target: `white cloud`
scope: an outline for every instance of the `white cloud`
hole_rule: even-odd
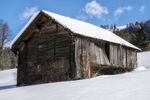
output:
[[[36,12],[38,11],[38,8],[36,7],[32,7],[30,8],[26,8],[24,12],[20,15],[20,19],[24,20],[29,18],[30,17]]]
[[[128,7],[120,7],[115,10],[114,14],[116,18],[118,18],[126,11],[131,11],[132,9],[132,7],[130,6],[126,6]]]
[[[139,9],[140,12],[143,13],[144,13],[145,7],[143,4]]]
[[[108,14],[109,13],[107,7],[102,6],[97,2],[95,1],[97,0],[93,0],[93,1],[87,3],[84,8],[85,13],[92,17],[102,18],[102,16]]]

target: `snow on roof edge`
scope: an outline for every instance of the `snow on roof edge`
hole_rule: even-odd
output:
[[[74,19],[60,15],[44,10],[43,10],[36,12],[30,19],[28,22],[23,28],[16,36],[11,43],[10,45],[11,49],[13,45],[22,34],[32,22],[38,15],[41,11],[45,13],[46,14],[47,14],[61,24],[66,28],[70,29],[73,33],[74,31],[68,27],[66,26],[68,25],[65,25],[56,18],[53,16],[52,17],[53,14],[61,17],[68,18],[72,20],[74,20],[78,22],[93,26],[98,28],[102,30],[103,31],[107,32],[108,33],[114,34],[115,36],[115,34],[109,31],[94,25],[89,23]],[[92,36],[88,36],[87,34],[85,35],[80,32],[74,32],[81,35],[90,37],[103,40],[114,43],[123,45],[129,47],[136,49],[141,51],[141,49],[133,45],[125,40],[116,35],[115,38],[117,36],[117,38],[122,40],[124,43],[111,41],[109,38],[109,40],[104,38],[105,39],[101,38]]]
[[[125,40],[111,32],[107,30],[102,28],[89,23],[75,19],[68,17],[64,16],[54,13],[44,10],[42,10],[43,12],[47,14],[47,15],[51,17],[57,22],[64,26],[64,27],[69,29],[73,32],[77,34],[84,35],[82,36],[87,36],[91,38],[100,39],[105,41],[114,43],[123,45],[124,46],[130,47],[138,50],[141,51],[141,49],[137,47]],[[121,40],[125,42],[124,43],[118,42],[113,42],[113,41],[102,38],[95,37],[82,34],[83,33],[79,33],[73,30],[69,27],[66,25],[62,23],[64,22],[60,22],[63,20],[59,21],[61,20],[58,20],[58,18],[53,16],[54,15],[64,17],[69,19],[77,21],[88,24],[92,26],[97,27],[102,30],[109,33],[113,34],[117,37],[119,38],[117,39],[123,39]]]
[[[18,40],[16,39],[20,39],[19,38],[22,34],[28,27],[32,22],[38,15],[40,12],[41,11],[38,11],[34,14],[33,15],[23,28],[21,30],[15,37],[10,44],[10,48],[12,48],[13,44]]]

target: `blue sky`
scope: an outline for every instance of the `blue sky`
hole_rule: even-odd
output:
[[[67,16],[81,20],[97,25],[97,26],[107,24],[117,24],[118,26],[127,24],[128,23],[138,21],[144,21],[150,19],[150,15],[149,11],[150,7],[150,0],[0,0],[0,19],[2,19],[8,23],[10,27],[12,33],[12,37],[14,37],[21,29],[33,14],[35,12],[42,9],[57,13],[62,15]]]

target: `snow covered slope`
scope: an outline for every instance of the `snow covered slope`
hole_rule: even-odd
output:
[[[38,85],[22,87],[9,89],[1,90],[0,93],[0,100],[150,100],[150,86],[149,88],[150,82],[150,70],[148,70],[146,71],[138,72],[128,73],[120,75],[108,76],[98,77],[90,79],[75,81],[63,82],[53,83]]]
[[[0,100],[150,100],[150,69],[146,69],[148,70],[138,71],[134,71],[130,73],[128,73],[117,75],[111,75],[107,76],[107,75],[90,79],[89,79],[74,81],[61,82],[44,84],[39,85],[29,86],[14,88],[0,90]],[[143,67],[145,62],[148,68],[148,62],[150,62],[145,59],[149,59],[150,53],[150,52],[146,52],[138,54],[138,62],[140,58],[143,65],[142,65]],[[0,71],[0,80],[4,75]],[[8,77],[4,77],[5,80]]]
[[[0,90],[3,89],[14,87],[15,87],[16,83],[16,75],[17,77],[16,69],[9,69],[11,70],[0,71]]]
[[[138,53],[138,64],[139,68],[141,66],[147,67],[145,68],[150,68],[150,51],[146,51],[148,52],[142,52]]]

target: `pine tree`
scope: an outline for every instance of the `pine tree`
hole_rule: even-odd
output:
[[[132,36],[131,43],[132,43],[137,46],[143,50],[147,47],[147,41],[148,37],[147,39],[147,34],[144,29],[144,25],[142,24],[140,24],[141,28],[139,29],[138,30],[136,34]]]

